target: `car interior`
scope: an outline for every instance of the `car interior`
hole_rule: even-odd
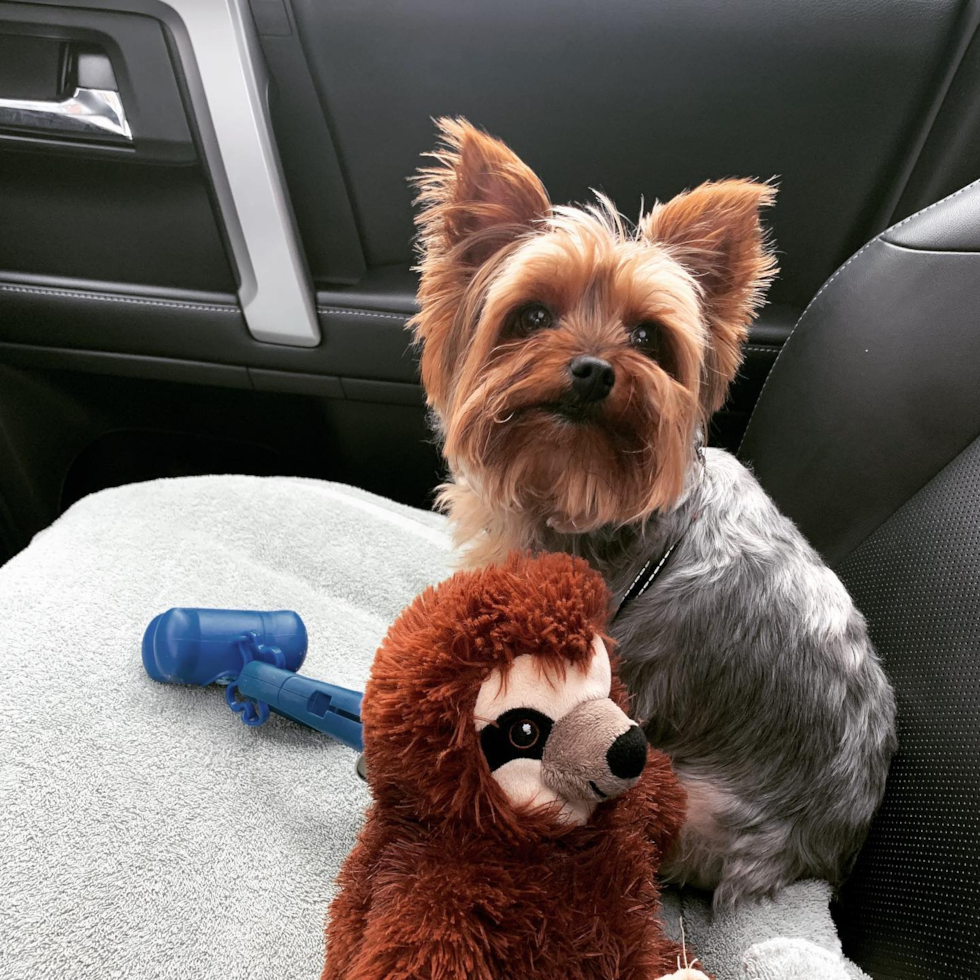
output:
[[[899,746],[884,803],[857,866],[833,907],[845,953],[875,980],[980,975],[980,668],[980,4],[974,0],[709,0],[400,1],[396,0],[0,0],[0,565],[79,500],[101,489],[158,478],[219,473],[310,477],[347,483],[415,507],[430,507],[444,470],[426,415],[408,323],[416,309],[411,176],[434,141],[433,117],[459,114],[505,140],[541,177],[556,202],[588,200],[593,188],[607,193],[627,216],[705,180],[739,175],[775,180],[780,190],[769,220],[781,269],[752,331],[730,400],[713,420],[710,443],[737,452],[845,582],[865,616],[899,699]]]

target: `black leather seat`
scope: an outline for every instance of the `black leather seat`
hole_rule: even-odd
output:
[[[846,952],[876,980],[980,977],[980,185],[980,180],[883,232],[859,251],[824,285],[804,313],[770,374],[739,451],[777,502],[837,570],[866,617],[898,696],[900,748],[890,775],[886,797],[861,856],[834,909]]]

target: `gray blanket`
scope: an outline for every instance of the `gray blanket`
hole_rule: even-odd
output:
[[[303,673],[362,689],[375,648],[396,613],[424,586],[448,575],[451,556],[441,517],[403,507],[348,487],[305,480],[209,477],[153,482],[102,492],[80,502],[0,571],[0,933],[0,976],[7,980],[138,978],[222,980],[251,977],[316,980],[322,967],[322,924],[339,865],[353,842],[368,798],[349,749],[275,716],[263,728],[245,729],[227,709],[219,689],[174,688],[149,681],[139,659],[141,634],[154,614],[174,605],[298,610],[309,628],[310,648]],[[808,882],[788,891],[785,899],[712,922],[698,895],[670,894],[666,904],[671,930],[683,913],[687,938],[719,980],[840,980],[849,976],[828,916],[826,886]]]

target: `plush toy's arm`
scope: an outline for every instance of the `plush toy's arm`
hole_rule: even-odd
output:
[[[685,820],[687,803],[685,791],[673,771],[668,757],[661,752],[651,748],[648,754],[648,760],[638,786],[629,794],[639,811],[636,818],[646,827],[647,837],[656,845],[658,865],[679,832]]]
[[[326,961],[320,980],[343,980],[350,975],[351,964],[363,944],[369,910],[372,903],[372,873],[387,842],[386,830],[369,812],[367,821],[356,844],[343,864],[337,880],[338,891],[330,906],[326,931]]]
[[[345,980],[500,980],[491,965],[488,948],[491,944],[493,913],[487,906],[487,885],[477,880],[472,871],[448,853],[443,861],[414,863],[415,855],[405,854],[403,867],[388,866],[375,878],[375,889],[358,953],[351,963]]]

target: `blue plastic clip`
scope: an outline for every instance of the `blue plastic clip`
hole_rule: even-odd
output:
[[[226,703],[232,711],[239,714],[243,723],[251,727],[258,727],[268,720],[270,713],[269,704],[248,697],[238,698],[239,689],[238,680],[242,675],[239,671],[238,678],[230,680],[225,692]],[[271,663],[277,669],[285,669],[285,656],[280,648],[259,643],[259,633],[253,630],[239,638],[238,645],[243,671],[248,664],[255,662]]]

